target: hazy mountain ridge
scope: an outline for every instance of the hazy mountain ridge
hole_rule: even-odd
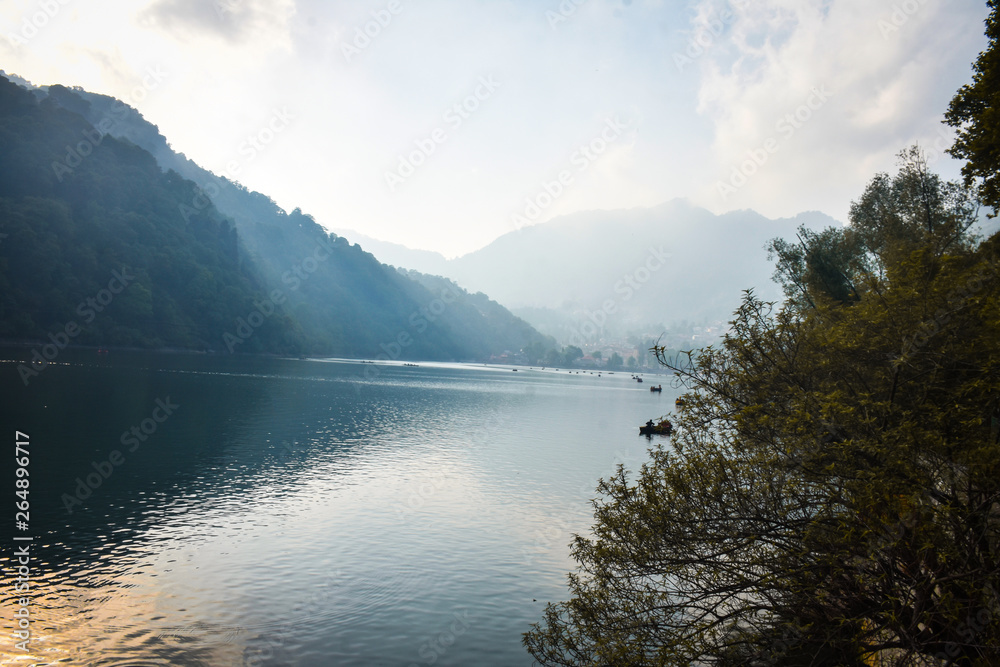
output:
[[[433,267],[469,290],[483,291],[544,332],[568,342],[580,343],[580,327],[589,320],[594,326],[603,323],[603,332],[581,336],[590,339],[642,331],[650,332],[682,322],[727,322],[746,288],[766,299],[781,300],[781,291],[771,279],[773,268],[764,246],[774,237],[791,237],[800,225],[815,229],[841,224],[820,212],[806,212],[789,219],[771,220],[749,209],[718,215],[679,199],[651,208],[580,212],[508,233],[479,250],[449,261],[433,253],[408,252],[401,246],[388,247],[394,263],[423,271]]]
[[[221,346],[224,330],[253,310],[263,291],[259,272],[241,262],[238,235],[231,222],[218,214],[211,205],[185,220],[178,206],[195,195],[195,186],[172,173],[164,174],[150,155],[133,144],[108,137],[89,143],[73,160],[67,159],[67,146],[84,146],[79,137],[96,137],[95,130],[82,116],[55,105],[39,103],[32,94],[0,77],[0,230],[0,335],[9,339],[49,339],[53,345],[81,344],[204,349]],[[255,331],[254,344],[277,352],[294,352],[299,334],[280,307]]]
[[[530,324],[481,292],[471,294],[449,279],[439,276],[398,268],[401,273],[439,297],[440,304],[433,303],[427,308],[421,310],[421,317],[428,319],[435,317],[435,306],[439,309],[454,308],[455,312],[450,321],[458,335],[479,340],[482,355],[503,346],[505,341],[516,340],[526,340],[525,347],[540,345],[545,348],[554,346],[554,341],[539,337]],[[507,353],[511,359],[519,350],[506,349],[500,355]]]
[[[415,359],[477,360],[546,340],[527,325],[502,329],[515,337],[503,337],[478,310],[469,294],[461,293],[445,311],[415,330],[415,316],[441,298],[423,285],[382,264],[358,246],[327,232],[310,217],[297,209],[288,214],[267,197],[212,174],[171,149],[165,138],[134,109],[111,97],[56,85],[28,90],[3,80],[5,93],[48,115],[69,120],[74,130],[50,133],[58,136],[45,151],[45,166],[34,170],[47,181],[42,185],[19,182],[19,156],[11,153],[6,169],[8,193],[15,198],[37,191],[49,194],[60,187],[88,191],[79,181],[84,175],[99,179],[109,164],[94,157],[116,147],[143,156],[155,170],[148,177],[174,184],[180,194],[149,223],[156,229],[169,223],[193,230],[200,225],[221,229],[230,261],[241,270],[248,296],[233,300],[225,307],[209,308],[206,317],[215,322],[195,340],[172,341],[179,346],[247,352],[296,352],[374,358],[393,342],[407,335],[411,340],[399,356]],[[141,325],[142,333],[128,343],[159,347],[151,321]],[[6,331],[10,337],[38,337],[46,325]],[[266,312],[261,328],[245,325],[255,310]],[[176,280],[184,282],[200,272],[194,266]],[[102,248],[85,242],[87,252],[99,254]],[[117,344],[100,337],[91,342]],[[134,195],[143,200],[143,184]],[[73,281],[72,271],[63,279]],[[209,265],[209,275],[218,272]]]
[[[419,273],[438,276],[446,276],[448,272],[449,260],[442,254],[428,250],[412,249],[401,244],[375,239],[354,230],[342,229],[335,229],[334,232],[360,245],[377,257],[383,263],[396,267],[415,271]]]
[[[579,345],[581,327],[590,322],[584,336],[590,340],[639,332],[652,333],[680,323],[726,322],[739,302],[741,291],[750,288],[766,299],[780,300],[780,291],[771,279],[773,269],[763,245],[776,236],[789,237],[801,223],[812,229],[841,224],[822,213],[807,212],[790,219],[770,220],[749,209],[717,215],[679,199],[651,208],[579,212],[505,234],[478,251],[450,260],[433,251],[415,250],[346,230],[341,233],[387,264],[429,275],[446,276],[471,293],[481,292],[531,323],[540,331]],[[325,232],[312,219],[297,210],[288,215],[270,199],[205,170],[171,149],[165,138],[136,112],[113,98],[57,86],[35,89],[34,94],[82,113],[96,125],[111,118],[109,133],[127,139],[150,151],[164,170],[172,169],[198,184],[219,210],[234,220],[243,244],[270,284],[279,284]],[[303,330],[313,335],[340,330],[345,322],[358,322],[360,305],[342,290],[344,275],[335,280],[311,280],[292,296],[293,305],[320,302],[326,290],[351,304],[334,315],[329,308],[313,309],[313,316],[302,321]],[[393,339],[395,333],[383,329],[376,337]],[[332,272],[324,265],[316,277]]]

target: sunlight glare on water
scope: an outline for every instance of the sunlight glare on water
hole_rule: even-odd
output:
[[[529,665],[532,661],[521,645],[521,634],[541,618],[544,603],[565,598],[571,535],[589,531],[597,479],[612,474],[618,462],[636,470],[651,444],[636,431],[645,420],[671,412],[676,389],[653,395],[625,373],[606,375],[446,364],[372,367],[348,361],[253,359],[134,354],[99,365],[84,357],[47,369],[28,390],[10,391],[4,421],[31,435],[34,546],[34,653],[37,664],[126,665]],[[150,415],[159,398],[178,407],[151,435],[128,451],[121,436]],[[77,486],[117,449],[126,459],[80,503]],[[12,363],[2,363],[4,383],[19,382]],[[8,653],[0,664],[23,664]]]

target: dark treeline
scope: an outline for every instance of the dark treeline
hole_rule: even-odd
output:
[[[28,91],[0,77],[0,338],[8,340],[47,340],[63,331],[74,344],[155,348],[166,347],[235,352],[458,360],[477,360],[532,345],[552,346],[552,342],[482,294],[471,295],[449,282],[397,272],[346,240],[331,234],[298,209],[288,214],[267,197],[204,170],[172,150],[155,127],[117,99],[58,86]]]

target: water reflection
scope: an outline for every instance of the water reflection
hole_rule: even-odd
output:
[[[24,388],[12,362],[0,363],[3,424],[32,434],[32,528],[36,552],[35,632],[38,664],[271,664],[474,664],[487,652],[501,664],[530,664],[518,642],[528,623],[539,619],[543,600],[562,597],[570,534],[587,529],[596,477],[611,474],[617,461],[640,463],[647,443],[635,436],[635,426],[673,403],[674,394],[652,397],[621,380],[446,366],[387,367],[365,379],[362,365],[316,361],[156,355],[116,355],[99,360],[67,353],[63,365],[49,367]],[[116,449],[124,459],[69,513],[79,481],[103,470]],[[120,441],[135,426],[145,437],[132,452]],[[157,422],[157,401],[178,405],[167,418]],[[4,588],[5,623],[13,600]]]

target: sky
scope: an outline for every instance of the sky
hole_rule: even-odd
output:
[[[940,123],[952,96],[971,79],[971,64],[986,44],[982,25],[988,11],[984,0],[178,0],[4,0],[0,5],[0,68],[39,85],[64,84],[119,97],[157,125],[172,147],[206,168],[266,194],[288,211],[298,207],[329,229],[352,229],[374,238],[456,257],[480,248],[502,234],[579,210],[645,208],[681,197],[716,213],[749,208],[775,219],[817,209],[845,222],[849,207],[876,173],[895,171],[897,153],[916,142],[927,149],[932,170],[955,179],[961,165],[940,151],[950,145],[950,129]]]

